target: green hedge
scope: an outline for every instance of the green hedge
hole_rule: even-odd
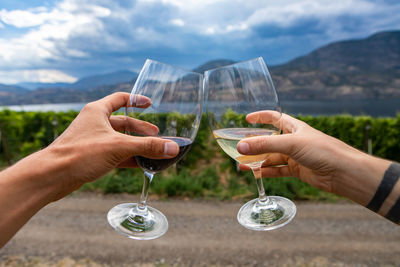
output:
[[[171,196],[198,197],[215,197],[224,199],[239,198],[248,199],[254,197],[256,192],[254,180],[250,172],[238,172],[234,161],[222,152],[212,137],[205,116],[203,116],[201,125],[196,139],[189,153],[175,166],[162,173],[157,175],[151,187],[152,192],[166,197]],[[400,162],[400,115],[393,118],[374,118],[366,116],[355,117],[348,115],[322,116],[318,117],[304,116],[297,117],[310,125],[359,149],[364,150],[367,136],[372,140],[372,151],[374,155]],[[4,149],[4,139],[13,162],[49,144],[64,131],[76,116],[78,112],[16,112],[4,109],[0,114],[0,123],[3,137],[0,149],[0,159],[3,165],[6,165],[7,159]],[[106,193],[140,193],[143,177],[141,170],[116,169],[95,182],[84,186],[83,190],[100,190]],[[280,179],[264,179],[266,189],[268,194],[285,196],[292,199],[333,199],[331,195],[320,191],[294,178],[284,178]],[[236,119],[244,120],[244,116]]]
[[[397,117],[391,118],[374,118],[367,116],[355,116],[345,115],[328,117],[328,116],[315,117],[307,116],[300,116],[299,118],[315,128],[327,134],[335,137],[363,151],[367,135],[372,140],[372,153],[377,156],[400,162],[400,113]],[[370,128],[369,132],[367,132],[366,128]]]
[[[19,112],[7,110],[2,110],[0,113],[0,119],[1,133],[3,136],[2,141],[5,140],[8,150],[14,162],[22,157],[23,157],[48,145],[69,126],[73,119],[77,116],[78,112],[73,111],[67,112]],[[1,144],[0,149],[1,160],[5,161],[4,144]]]

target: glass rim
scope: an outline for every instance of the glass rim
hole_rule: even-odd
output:
[[[151,62],[164,65],[170,67],[180,70],[190,73],[194,74],[199,75],[203,78],[204,74],[200,73],[190,70],[186,69],[182,67],[177,66],[167,63],[166,63],[156,60],[148,58],[147,58],[144,65],[146,65],[147,62]]]
[[[207,69],[204,73],[204,76],[206,76],[206,73],[209,72],[219,69],[221,69],[231,67],[235,65],[236,65],[249,62],[259,60],[261,59],[262,60],[264,64],[266,64],[262,56],[257,57],[246,60],[237,62],[231,64],[218,67],[212,68],[208,70]]]

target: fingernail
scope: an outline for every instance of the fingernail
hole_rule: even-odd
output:
[[[237,148],[239,152],[240,153],[244,154],[248,154],[250,152],[250,148],[248,143],[246,142],[240,142],[237,147]]]
[[[177,144],[174,142],[167,142],[166,144],[165,142],[164,149],[164,153],[165,155],[174,156],[178,153],[179,149]]]
[[[147,98],[140,96],[136,96],[136,94],[133,98],[132,103],[133,106],[139,107],[147,105],[149,101],[148,100]]]

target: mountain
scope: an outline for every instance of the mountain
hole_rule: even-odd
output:
[[[133,85],[132,83],[122,83],[117,85],[111,85],[101,86],[85,90],[74,89],[70,88],[41,88],[34,90],[29,91],[23,95],[18,95],[12,99],[13,103],[12,104],[22,103],[25,104],[35,104],[58,103],[84,103],[97,100],[105,96],[114,92],[130,92]],[[1,98],[0,96],[0,103],[4,103]],[[2,104],[5,105],[11,105],[9,104]]]
[[[307,55],[297,58],[283,65],[271,67],[270,71],[275,84],[281,98],[286,99],[351,99],[400,98],[400,31],[393,31],[389,32],[381,32],[364,39],[336,42],[320,48]]]
[[[0,84],[0,92],[3,93],[24,93],[28,90],[27,89],[19,86],[10,85]]]
[[[322,100],[345,99],[400,99],[400,31],[390,31],[388,32],[381,32],[364,39],[354,40],[348,40],[332,43],[315,50],[307,55],[299,57],[279,66],[268,66],[280,98],[286,100]],[[86,102],[95,100],[116,91],[130,91],[136,79],[138,74],[128,71],[120,71],[112,73],[87,77],[83,78],[72,84],[54,85],[42,85],[40,89],[29,91],[20,87],[0,85],[0,105],[79,102]],[[235,63],[235,61],[226,59],[221,59],[208,62],[192,70],[201,73],[206,70]]]
[[[8,85],[0,84],[0,103],[3,103],[3,105],[7,105],[18,104],[18,99],[26,93],[29,91],[21,87]]]
[[[64,83],[21,83],[27,87],[25,88],[12,85],[0,85],[0,105],[32,104],[59,103],[64,103],[87,102],[96,100],[105,96],[113,92],[122,91],[129,92],[139,74],[125,70],[101,75],[97,75],[85,77],[72,84]],[[32,90],[35,86],[39,86]]]
[[[112,85],[120,83],[129,82],[136,80],[138,74],[127,70],[122,70],[115,72],[84,77],[80,79],[74,83],[45,83],[31,82],[27,82],[16,84],[16,86],[22,87],[31,90],[50,88],[68,88],[73,89],[86,90],[100,86],[108,85]]]
[[[49,83],[31,82],[24,82],[16,84],[13,86],[17,86],[22,87],[29,90],[35,90],[39,88],[56,88],[54,87],[66,88],[70,86],[71,86],[72,83]]]
[[[100,86],[112,85],[122,83],[135,81],[138,75],[138,74],[130,71],[124,70],[123,71],[119,71],[111,73],[91,76],[85,77],[70,85],[70,86],[67,87],[70,88],[82,90],[86,90]]]
[[[204,64],[192,70],[195,72],[202,73],[203,73],[207,70],[208,70],[224,66],[236,63],[236,61],[225,59],[217,59],[219,60],[215,60],[207,62]]]
[[[357,40],[350,40],[333,43],[318,49],[305,56],[300,57],[293,60],[283,66],[284,68],[289,69],[303,70],[316,69],[327,72],[341,73],[346,72],[354,73],[361,72],[373,72],[394,71],[398,73],[400,70],[400,31],[393,31],[389,32],[381,32],[373,35],[365,39]]]

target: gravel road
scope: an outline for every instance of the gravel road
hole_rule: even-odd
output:
[[[107,211],[116,204],[127,202],[136,201],[138,197],[129,195],[99,195],[91,193],[79,193],[54,203],[50,204],[29,221],[25,227],[0,251],[0,266],[193,266],[400,266],[400,228],[362,207],[351,203],[327,204],[304,202],[297,202],[298,211],[294,220],[284,228],[268,232],[255,232],[242,228],[236,221],[236,214],[242,203],[236,202],[193,200],[150,200],[151,206],[163,211],[169,221],[169,231],[161,238],[150,241],[136,241],[120,236],[111,229],[106,220]]]

